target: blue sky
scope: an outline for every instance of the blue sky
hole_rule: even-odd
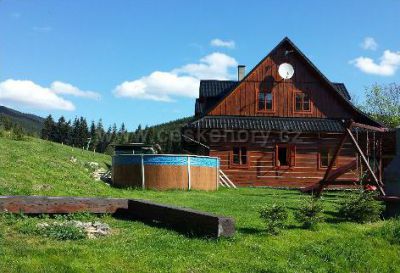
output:
[[[102,118],[105,124],[125,122],[129,129],[135,129],[138,124],[155,124],[191,115],[194,111],[194,99],[197,93],[198,79],[203,78],[236,79],[236,64],[245,64],[248,71],[276,45],[286,35],[298,46],[330,80],[344,82],[352,93],[362,100],[364,87],[374,83],[400,82],[400,0],[374,1],[171,1],[55,1],[0,0],[0,104],[20,110],[45,116],[50,113],[57,117],[61,115],[71,118],[82,115],[90,121]]]

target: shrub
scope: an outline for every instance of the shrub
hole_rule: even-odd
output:
[[[18,224],[17,225],[17,230],[21,233],[25,234],[32,235],[38,234],[38,230],[36,222],[32,219],[25,219],[24,221]]]
[[[58,240],[77,240],[86,238],[86,233],[83,228],[75,226],[73,222],[66,222],[38,223],[33,219],[25,219],[23,223],[18,227],[18,231],[24,234],[33,235],[38,235]]]
[[[16,126],[12,129],[11,134],[11,139],[14,140],[20,141],[25,139],[25,135],[23,130],[22,127],[18,126]]]
[[[381,214],[383,210],[383,207],[380,202],[376,201],[374,198],[377,193],[371,192],[362,191],[358,194],[352,194],[347,196],[343,202],[339,206],[339,216],[346,220],[352,221],[360,223],[373,222],[379,220]]]
[[[385,239],[392,244],[400,244],[400,218],[396,218],[398,219],[392,219],[384,222],[384,225],[378,229],[371,232],[371,235],[377,235]]]
[[[47,225],[42,225],[37,227],[37,234],[47,237],[59,240],[78,240],[86,238],[86,234],[83,229],[75,226],[71,223],[65,222],[67,223],[62,223],[54,222],[54,223]]]
[[[274,204],[271,206],[266,206],[260,209],[259,214],[260,214],[260,218],[265,222],[267,232],[272,235],[276,235],[279,234],[281,229],[284,228],[285,221],[286,221],[288,217],[288,213],[286,207],[282,205]]]
[[[302,224],[304,228],[309,228],[313,229],[317,227],[318,223],[322,222],[323,221],[323,217],[322,212],[323,212],[323,208],[322,204],[319,199],[312,197],[309,199],[304,201],[306,202],[302,204],[302,205],[299,210],[295,212],[295,219]]]
[[[5,224],[10,225],[14,224],[18,222],[18,220],[22,219],[26,219],[27,217],[25,214],[21,213],[12,213],[5,211],[0,213],[0,217],[1,217]]]

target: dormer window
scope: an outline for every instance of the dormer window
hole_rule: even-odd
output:
[[[258,95],[258,110],[261,111],[272,111],[273,109],[273,95],[271,91],[265,91],[261,92],[261,90]]]
[[[295,95],[295,103],[294,101],[295,107],[295,111],[298,112],[307,112],[311,111],[311,104],[309,95],[305,93],[300,92],[296,92]]]

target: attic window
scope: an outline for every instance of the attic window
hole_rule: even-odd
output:
[[[300,92],[296,92],[298,93],[295,93],[295,111],[300,112],[307,112],[311,111],[311,109],[310,98],[308,94]]]
[[[263,92],[259,92],[258,97],[258,110],[261,111],[269,111],[273,110],[273,95],[271,91],[265,91]]]

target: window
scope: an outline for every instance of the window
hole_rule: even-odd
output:
[[[273,96],[272,92],[268,91],[270,92],[259,92],[258,97],[258,110],[261,111],[272,111],[273,109]]]
[[[289,166],[289,160],[288,155],[289,155],[287,147],[278,147],[278,158],[279,166]]]
[[[296,152],[295,145],[287,144],[278,144],[276,145],[275,156],[275,166],[278,167],[290,167],[295,166],[295,156]]]
[[[233,165],[237,165],[246,166],[248,162],[247,157],[247,148],[245,147],[234,147],[232,153],[231,164]]]
[[[310,111],[311,110],[310,99],[309,95],[305,93],[301,93],[297,92],[299,93],[295,93],[295,110],[299,112],[303,111],[306,112]]]
[[[328,167],[333,157],[333,149],[329,147],[325,146],[321,146],[319,156],[320,154],[319,161],[319,166],[323,168],[324,168]],[[336,164],[336,162],[334,162],[334,167]]]

